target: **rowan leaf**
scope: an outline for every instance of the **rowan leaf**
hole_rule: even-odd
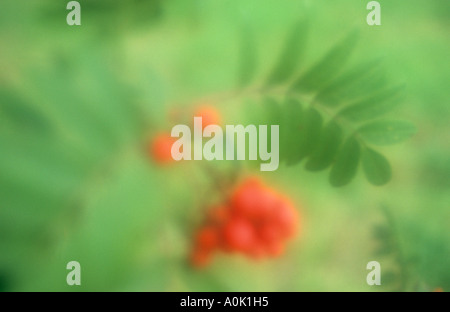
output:
[[[309,155],[310,155],[315,148],[319,140],[322,131],[323,119],[320,113],[313,107],[308,107],[304,112],[301,117],[300,123],[294,129],[290,130],[293,142],[291,147],[292,151],[291,157],[288,161],[287,165],[294,165],[296,164]]]
[[[278,61],[275,67],[274,67],[267,80],[266,85],[275,85],[283,82],[291,78],[296,72],[298,66],[302,60],[302,57],[306,46],[307,28],[307,24],[305,20],[300,20],[293,28],[289,35],[287,36],[285,44]]]
[[[365,175],[367,179],[371,184],[379,186],[386,184],[392,178],[391,169],[390,165],[388,161],[384,156],[370,148],[364,148],[362,155],[362,164]]]
[[[295,158],[300,152],[301,146],[298,145],[297,142],[301,133],[299,133],[304,121],[304,110],[302,106],[298,100],[290,98],[287,98],[283,106],[283,112],[282,123],[280,126],[280,159],[284,161],[288,164],[292,164]]]
[[[379,67],[380,61],[377,59],[361,63],[355,66],[341,75],[319,90],[318,94],[316,95],[315,100],[327,106],[333,106],[335,107],[354,98],[356,98],[368,91],[367,89],[377,89],[382,82],[380,80],[380,71]]]
[[[343,139],[343,133],[341,127],[334,121],[330,121],[324,128],[318,144],[308,159],[305,165],[305,169],[312,171],[317,171],[325,169],[331,165],[338,151]]]
[[[292,91],[316,91],[325,85],[335,77],[338,75],[348,59],[356,43],[357,39],[356,32],[352,32],[342,40],[335,45],[319,62],[298,79],[294,83],[291,88]]]
[[[251,29],[248,25],[244,24],[241,29],[239,35],[239,59],[240,61],[238,71],[238,87],[243,88],[247,87],[251,82],[255,75],[257,66],[256,63],[256,48],[255,37]]]
[[[334,164],[330,172],[329,178],[330,182],[333,186],[338,187],[343,186],[349,183],[353,179],[356,174],[360,158],[360,145],[354,136],[347,139],[338,153]]]
[[[398,103],[394,101],[399,95],[403,87],[393,87],[371,95],[370,96],[356,102],[342,110],[339,114],[340,117],[344,118],[353,122],[359,122],[369,120],[383,115],[395,108]]]
[[[386,145],[395,144],[403,141],[409,138],[417,132],[416,127],[409,122],[405,121],[398,121],[382,120],[369,123],[363,126],[358,129],[358,134],[365,140],[370,143],[378,145]]]

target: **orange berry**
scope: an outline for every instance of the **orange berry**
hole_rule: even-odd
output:
[[[259,197],[261,194],[261,185],[259,181],[254,179],[251,179],[246,181],[236,189],[231,199],[231,203],[235,212],[248,216],[254,215],[257,211],[259,202],[260,202]]]
[[[281,238],[281,234],[279,229],[273,224],[269,223],[265,224],[259,229],[258,234],[259,232],[259,237],[265,242],[271,243],[276,241],[280,239]]]
[[[216,229],[210,226],[208,226],[201,229],[197,232],[196,238],[196,242],[199,247],[205,250],[211,250],[218,246],[219,239],[218,234]]]
[[[280,231],[284,237],[290,237],[294,235],[297,230],[299,221],[299,217],[297,212],[291,203],[285,199],[282,199],[279,203],[274,216],[274,223],[279,227]]]
[[[170,134],[162,133],[155,136],[152,141],[150,147],[150,154],[154,161],[161,164],[165,163],[169,163],[173,161],[171,152],[172,146],[177,139],[171,137]]]
[[[272,190],[268,188],[265,188],[260,190],[258,208],[259,219],[266,220],[271,218],[275,212],[277,207],[277,205],[279,202],[279,195]]]
[[[203,129],[209,125],[216,125],[220,124],[221,118],[220,119],[220,114],[215,107],[209,105],[205,105],[200,107],[199,107],[194,114],[194,117],[202,117],[202,127]]]

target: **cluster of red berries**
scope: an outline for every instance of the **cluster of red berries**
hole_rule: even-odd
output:
[[[290,201],[282,195],[264,185],[258,178],[248,178],[232,194],[227,204],[210,210],[206,221],[202,227],[196,232],[193,251],[191,257],[191,264],[196,267],[203,267],[209,264],[215,251],[221,251],[231,253],[240,253],[255,259],[267,257],[276,257],[283,254],[286,242],[298,231],[299,223],[299,215]]]
[[[174,161],[172,157],[171,150],[172,146],[176,141],[178,139],[171,137],[171,133],[161,132],[153,137],[150,143],[149,148],[149,153],[151,158],[158,164],[168,164]],[[220,115],[218,111],[212,106],[208,105],[204,105],[197,108],[193,115],[195,117],[202,117],[202,127],[204,128],[209,125],[216,124],[220,124]]]

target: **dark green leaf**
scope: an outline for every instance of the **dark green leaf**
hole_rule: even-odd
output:
[[[294,91],[316,91],[325,85],[335,77],[338,75],[348,59],[356,43],[357,39],[356,33],[352,32],[329,51],[321,61],[320,61],[294,83],[291,89]]]
[[[317,171],[325,169],[330,166],[334,159],[338,151],[340,145],[342,141],[343,137],[342,129],[336,122],[332,121],[333,122],[328,123],[324,129],[318,144],[306,163],[305,168],[312,171]]]
[[[288,160],[287,165],[293,165],[299,162],[304,158],[312,153],[318,143],[321,134],[323,122],[323,118],[317,110],[311,107],[305,110],[300,119],[300,124],[297,123],[295,128],[290,128],[288,134],[291,138],[292,145],[290,145],[291,152],[291,156]]]
[[[391,168],[389,163],[385,157],[379,153],[369,148],[364,148],[362,155],[362,164],[366,177],[371,184],[379,186],[387,183],[391,178]]]
[[[254,77],[256,70],[256,47],[255,38],[253,33],[248,25],[244,25],[240,32],[240,46],[239,53],[240,65],[238,71],[238,87],[243,88],[249,85]]]
[[[409,122],[405,121],[393,121],[383,120],[381,121],[376,121],[365,125],[359,128],[358,132],[361,137],[368,142],[373,144],[380,145],[384,145],[395,144],[405,140],[409,138],[416,133],[416,127]]]
[[[331,184],[336,187],[343,186],[349,183],[354,177],[357,171],[358,166],[360,158],[360,145],[356,139],[352,136],[345,142],[341,149],[338,153],[336,160],[331,170],[329,179]]]
[[[392,101],[397,98],[402,88],[403,87],[394,87],[372,95],[356,102],[344,109],[339,113],[339,116],[351,121],[363,121],[375,118],[385,114],[390,111],[395,107],[398,102]]]
[[[298,133],[302,127],[304,115],[304,111],[302,105],[295,99],[288,98],[285,102],[282,108],[283,110],[283,114],[282,121],[280,125],[280,160],[285,161],[290,164],[297,153],[299,153],[299,148],[300,148],[297,144],[298,137]]]
[[[283,82],[291,78],[295,74],[305,49],[306,43],[307,28],[307,24],[304,20],[300,20],[294,27],[289,35],[286,39],[285,46],[281,53],[279,60],[275,67],[272,71],[268,78],[266,85],[275,85]]]

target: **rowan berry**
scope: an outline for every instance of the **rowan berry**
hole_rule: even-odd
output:
[[[262,225],[258,232],[261,239],[265,242],[266,242],[270,243],[278,240],[281,238],[282,234],[281,230],[271,223],[267,223],[263,225]]]
[[[198,107],[194,114],[194,117],[201,117],[202,119],[202,127],[203,129],[209,125],[216,125],[220,124],[221,120],[220,115],[216,108],[210,105],[204,105],[199,107]]]
[[[231,251],[246,251],[250,249],[255,240],[255,232],[253,228],[250,223],[246,222],[246,220],[239,218],[233,218],[223,227],[223,235],[224,243],[227,249]]]
[[[284,199],[279,202],[278,208],[275,211],[273,222],[279,227],[280,231],[284,237],[292,237],[295,233],[297,229],[299,221],[297,212],[291,203],[285,199]]]
[[[252,218],[260,215],[260,209],[264,202],[261,198],[264,194],[264,190],[262,185],[259,180],[253,178],[246,181],[238,187],[232,196],[231,200],[231,204],[233,209],[235,213],[240,214],[246,217]]]
[[[209,210],[205,224],[197,233],[195,247],[196,252],[195,257],[197,265],[206,262],[207,255],[215,249],[227,252],[237,252],[255,259],[260,259],[266,257],[277,257],[283,255],[287,240],[293,236],[298,229],[299,219],[298,213],[293,204],[281,194],[265,185],[258,178],[249,178],[242,183],[234,190],[226,205],[218,206]]]
[[[219,243],[219,236],[217,231],[218,230],[211,226],[205,226],[198,231],[196,237],[196,243],[199,248],[206,250],[211,250],[217,247]]]
[[[174,161],[171,152],[172,146],[177,139],[171,137],[170,134],[162,133],[155,136],[152,140],[150,145],[149,150],[150,155],[154,161],[160,164],[166,164]]]

